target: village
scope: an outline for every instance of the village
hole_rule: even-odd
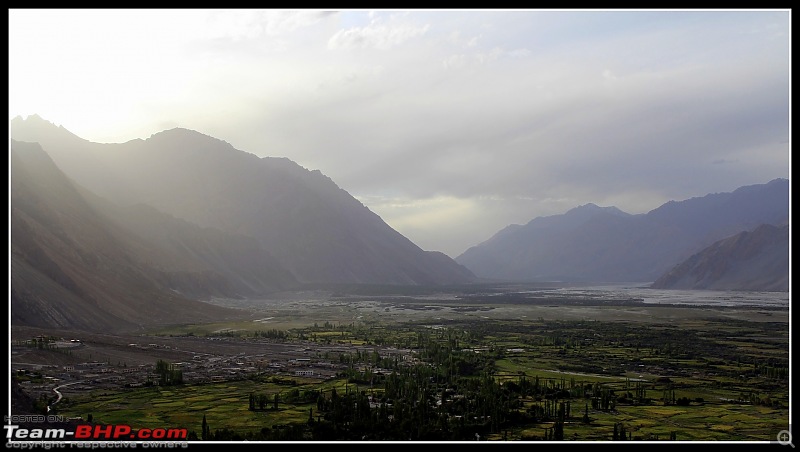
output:
[[[53,409],[62,398],[104,389],[115,390],[161,385],[157,361],[167,362],[172,370],[180,375],[180,382],[186,384],[199,384],[251,378],[257,376],[299,377],[323,380],[333,378],[350,367],[343,357],[352,354],[376,353],[410,364],[416,362],[411,350],[373,345],[323,344],[300,341],[287,342],[278,340],[231,337],[196,337],[162,338],[146,337],[144,342],[112,343],[101,343],[79,339],[57,338],[41,335],[25,340],[18,340],[12,343],[12,356],[11,369],[23,390],[36,400],[47,400],[47,406]],[[373,367],[369,369],[373,374],[389,373],[388,370]],[[41,359],[49,354],[50,360]]]

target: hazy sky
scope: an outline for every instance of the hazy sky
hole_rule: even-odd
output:
[[[563,212],[588,202],[643,214],[669,200],[680,200],[790,176],[790,10],[673,11],[433,10],[60,10],[10,9],[9,14],[9,118],[36,114],[92,142],[123,142],[175,127],[189,128],[226,141],[238,149],[262,156],[285,156],[310,169],[319,169],[422,248],[442,251],[454,257],[508,225]]]

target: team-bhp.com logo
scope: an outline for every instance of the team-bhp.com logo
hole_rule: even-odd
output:
[[[28,441],[33,440],[60,441],[79,440],[83,441],[100,440],[162,441],[168,441],[186,440],[188,434],[186,429],[178,428],[157,428],[151,429],[145,428],[134,430],[128,425],[77,425],[73,431],[62,428],[23,428],[17,425],[3,425],[6,432],[6,439],[12,441]]]

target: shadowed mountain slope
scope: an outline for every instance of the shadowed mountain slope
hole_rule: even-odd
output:
[[[655,281],[651,287],[657,289],[700,289],[723,290],[770,291],[789,292],[789,225],[777,226],[764,224],[751,231],[745,231],[714,243],[675,267]]]
[[[210,321],[245,317],[244,313],[188,299],[166,284],[167,274],[147,264],[133,248],[151,246],[130,237],[129,233],[113,225],[86,200],[79,189],[58,168],[38,144],[12,141],[10,153],[11,177],[11,208],[10,212],[11,240],[11,324],[99,331],[121,331],[162,324]]]
[[[295,288],[300,285],[290,272],[284,268],[253,238],[237,234],[227,233],[211,227],[204,228],[161,212],[150,206],[138,204],[122,208],[85,191],[85,196],[92,206],[123,233],[119,239],[130,244],[130,250],[136,257],[159,271],[160,279],[167,286],[185,295],[195,298],[223,297],[230,298],[255,297],[279,290]]]
[[[350,283],[426,285],[464,283],[475,279],[471,272],[445,255],[424,251],[385,223],[382,219],[318,171],[310,171],[285,158],[262,158],[233,148],[229,143],[187,129],[173,129],[158,133],[145,140],[134,140],[119,144],[102,144],[89,142],[36,116],[15,118],[11,124],[12,138],[40,143],[67,175],[91,191],[122,205],[142,203],[173,216],[201,226],[252,237],[298,280],[305,283]]]

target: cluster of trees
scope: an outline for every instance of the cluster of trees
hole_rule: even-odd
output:
[[[301,391],[295,388],[287,392],[268,394],[250,394],[248,407],[252,410],[278,409],[278,402],[306,403],[315,397],[317,405],[309,409],[309,416],[305,425],[289,425],[243,434],[228,430],[206,431],[206,438],[217,440],[309,440],[320,441],[341,440],[438,441],[467,441],[504,431],[521,424],[551,423],[552,427],[544,428],[541,436],[526,439],[537,440],[563,440],[566,421],[590,423],[589,402],[580,403],[581,409],[573,410],[574,399],[580,394],[600,409],[610,409],[611,403],[604,408],[605,400],[613,400],[613,395],[600,385],[575,384],[574,380],[530,379],[521,374],[517,379],[501,381],[488,373],[457,378],[451,383],[437,382],[437,370],[429,365],[417,364],[392,373],[377,387],[347,385],[343,393],[334,388],[329,391]],[[620,424],[608,436],[625,440],[629,435]],[[538,402],[523,405],[522,398],[532,398]],[[642,391],[634,387],[633,392]]]
[[[260,330],[254,331],[253,336],[257,338],[259,337],[264,338],[273,339],[286,340],[289,336],[287,332],[282,330],[274,329],[275,328],[267,330]]]
[[[249,404],[248,409],[252,411],[262,411],[271,408],[275,410],[278,410],[279,397],[278,393],[274,393],[273,398],[265,394],[252,394],[252,392],[249,396]]]
[[[789,370],[788,366],[761,365],[755,368],[756,374],[772,379],[781,380],[788,380],[789,376]]]
[[[263,393],[259,394],[251,393],[249,396],[248,409],[252,411],[261,411],[271,409],[276,411],[279,407],[279,403],[294,404],[313,403],[317,402],[320,397],[320,391],[316,390],[308,390],[302,391],[298,388],[294,388],[282,393],[265,394]]]
[[[582,422],[590,423],[589,406],[596,410],[613,410],[618,396],[604,385],[578,383],[572,378],[551,379],[529,378],[523,374],[498,377],[496,373],[494,347],[478,350],[465,346],[471,342],[467,334],[450,330],[432,333],[420,332],[412,339],[420,361],[412,365],[404,365],[395,358],[382,357],[376,352],[357,351],[339,358],[350,365],[342,374],[349,382],[343,393],[335,388],[329,391],[301,391],[297,388],[272,394],[250,394],[248,404],[250,410],[278,409],[278,402],[295,403],[316,402],[316,410],[311,407],[306,425],[271,429],[250,433],[246,439],[343,440],[435,440],[464,441],[504,431],[516,425],[552,422],[552,427],[545,428],[541,436],[533,439],[563,440],[565,422],[578,416]],[[645,399],[647,390],[637,381],[623,397],[639,400]],[[236,433],[222,430],[209,435],[213,438],[223,439]],[[574,399],[586,400],[576,414],[572,408]],[[373,372],[373,365],[381,365],[387,373]]]
[[[183,383],[183,374],[181,370],[176,368],[172,363],[159,359],[156,364],[155,369],[156,374],[159,376],[159,384],[163,386],[179,384]]]
[[[349,366],[339,375],[347,380],[344,390],[302,391],[295,389],[274,394],[250,394],[250,410],[278,409],[278,402],[310,404],[307,422],[301,424],[279,425],[243,434],[224,429],[207,433],[207,437],[218,440],[396,440],[466,441],[503,433],[519,425],[544,425],[539,435],[522,439],[563,440],[565,425],[578,422],[591,424],[590,410],[613,412],[618,404],[651,404],[655,401],[647,392],[663,390],[660,403],[679,405],[704,402],[699,398],[678,397],[669,378],[649,383],[626,380],[623,386],[611,387],[599,383],[576,382],[574,378],[529,378],[524,372],[508,375],[497,374],[496,361],[508,354],[487,331],[442,328],[401,333],[392,345],[413,349],[417,359],[413,364],[392,356],[383,356],[375,350],[339,354],[339,362]],[[696,355],[689,342],[701,342],[704,348],[710,341],[674,330],[631,332],[623,328],[598,325],[590,340],[565,326],[564,332],[553,330],[532,341],[539,346],[558,347],[566,353],[582,353],[583,347],[590,351],[593,343],[609,346],[630,347],[667,360]],[[619,423],[607,432],[609,440],[632,440],[633,432]],[[757,367],[759,373],[774,378],[782,378],[782,363],[776,362]],[[365,328],[353,333],[362,341],[387,342],[389,338]],[[616,360],[631,362],[627,354],[607,357],[604,367]],[[316,330],[337,327],[328,324]],[[673,431],[669,439],[677,439]],[[761,402],[752,397],[753,404]]]

